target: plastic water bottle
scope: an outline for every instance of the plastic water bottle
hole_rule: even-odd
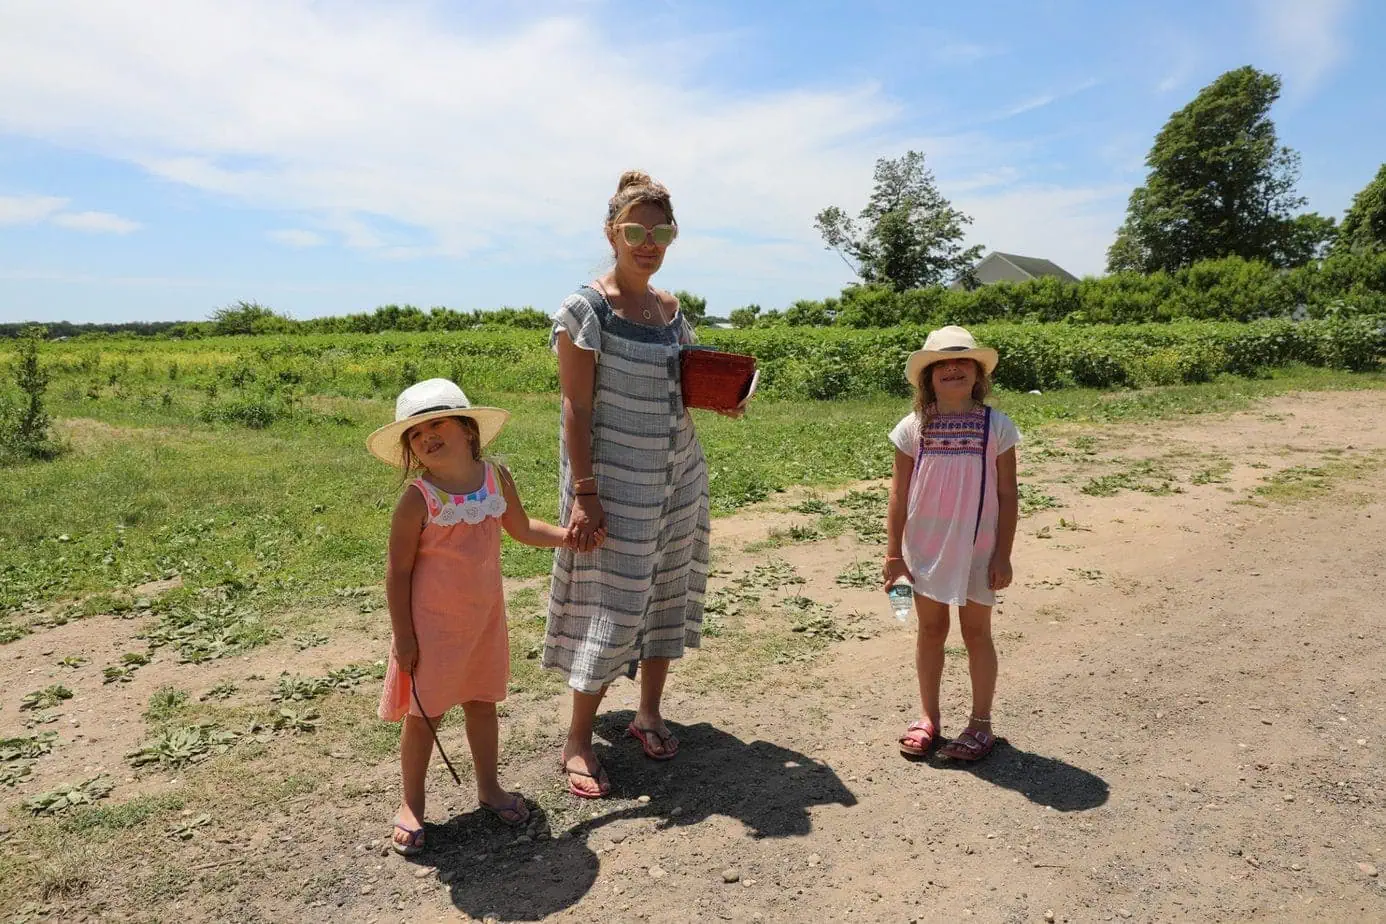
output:
[[[913,585],[903,576],[896,579],[887,590],[888,597],[896,620],[903,622],[908,621],[913,607]]]

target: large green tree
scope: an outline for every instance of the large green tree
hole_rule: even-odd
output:
[[[1386,164],[1384,162],[1371,182],[1355,196],[1339,227],[1334,250],[1371,252],[1386,250]]]
[[[1248,66],[1224,73],[1169,119],[1158,135],[1145,163],[1149,170],[1145,184],[1132,192],[1126,219],[1108,253],[1108,269],[1148,272],[1180,269],[1201,260],[1235,256],[1283,265],[1313,249],[1304,245],[1323,229],[1313,221],[1297,221],[1292,215],[1305,201],[1294,192],[1299,170],[1299,154],[1279,144],[1275,126],[1269,113],[1281,90],[1280,78]]]
[[[883,283],[899,291],[935,284],[968,273],[982,251],[981,245],[963,249],[961,242],[971,218],[955,208],[938,190],[932,172],[926,169],[924,154],[911,150],[898,159],[878,158],[874,174],[874,189],[867,204],[855,220],[836,205],[824,209],[815,217],[815,226],[830,249],[836,250],[864,283]]]

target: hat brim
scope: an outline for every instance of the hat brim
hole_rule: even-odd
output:
[[[475,421],[479,429],[481,448],[485,448],[497,437],[510,416],[507,410],[489,407],[442,409],[421,414],[385,425],[373,432],[366,441],[367,449],[378,459],[397,468],[403,468],[406,460],[402,457],[400,439],[409,428],[430,420],[446,417],[467,417]]]
[[[980,363],[989,376],[994,370],[998,362],[998,355],[995,349],[984,347],[961,350],[916,350],[908,357],[905,369],[905,378],[912,384],[917,384],[921,372],[936,361],[957,359],[971,359]]]

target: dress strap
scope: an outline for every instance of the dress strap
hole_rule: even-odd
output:
[[[982,450],[981,456],[982,464],[981,484],[978,501],[976,523],[974,527],[974,545],[978,537],[987,488],[988,462],[988,451],[992,410],[991,406],[985,406],[983,423]]]

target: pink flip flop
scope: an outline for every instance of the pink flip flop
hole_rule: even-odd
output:
[[[678,742],[676,737],[671,731],[668,735],[663,734],[656,728],[644,729],[631,722],[627,730],[628,735],[639,740],[646,756],[655,760],[670,760],[678,754]],[[654,739],[660,748],[658,752],[651,747],[650,738]]]

